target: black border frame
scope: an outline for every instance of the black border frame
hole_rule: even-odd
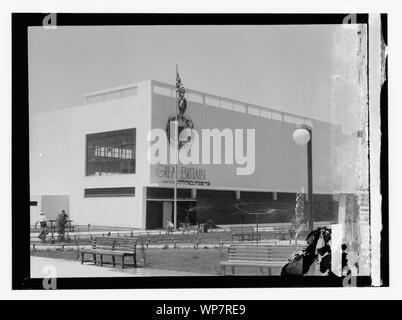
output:
[[[22,230],[29,230],[29,205],[30,201],[29,182],[29,117],[28,72],[28,26],[42,26],[42,22],[47,13],[12,13],[12,177],[12,289],[43,289],[42,279],[30,279],[30,234]],[[180,14],[161,14],[147,13],[139,14],[125,13],[107,14],[57,13],[57,26],[124,25],[283,25],[325,24],[341,24],[349,13],[339,14]],[[332,279],[328,277],[314,276],[286,279],[276,276],[267,277],[255,276],[215,277],[207,276],[203,277],[145,277],[99,278],[57,278],[57,289],[112,289],[161,288],[246,288],[269,287],[342,287],[342,278]],[[381,274],[384,287],[389,285],[388,226],[388,120],[387,116],[388,106],[388,82],[385,81],[381,95],[381,128],[382,132],[381,173],[382,212],[383,229],[381,235]],[[356,280],[359,287],[371,285],[371,277],[358,276]],[[368,24],[368,14],[356,14],[356,23]],[[384,38],[387,42],[387,14],[382,15]]]

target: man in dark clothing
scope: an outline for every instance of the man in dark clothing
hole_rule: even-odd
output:
[[[61,210],[63,211],[58,215],[57,222],[57,231],[59,236],[58,239],[59,241],[63,241],[64,240],[65,226],[68,216],[65,212],[65,210]]]

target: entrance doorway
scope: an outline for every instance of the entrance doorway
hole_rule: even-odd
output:
[[[159,201],[147,201],[146,214],[146,229],[162,229],[163,227],[163,219],[162,221],[163,215],[162,217],[163,202]]]
[[[170,200],[147,200],[146,225],[146,229],[165,229],[168,221],[174,222],[174,202]],[[177,201],[177,226],[175,227],[180,227],[181,224],[187,224],[194,225],[197,223],[196,214],[196,201]]]

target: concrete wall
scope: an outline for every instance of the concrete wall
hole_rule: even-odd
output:
[[[146,163],[146,144],[146,134],[149,129],[150,122],[149,107],[150,103],[149,82],[138,83],[137,95],[90,104],[42,114],[37,116],[33,123],[31,133],[32,138],[31,145],[31,194],[40,195],[55,195],[68,194],[70,201],[70,216],[76,224],[84,224],[133,227],[144,228],[145,209],[143,205],[143,190],[141,186],[145,184],[148,169]],[[136,173],[108,176],[85,176],[86,134],[124,129],[126,128],[136,128]],[[84,198],[84,188],[121,187],[132,187],[136,187],[136,197],[130,197]]]

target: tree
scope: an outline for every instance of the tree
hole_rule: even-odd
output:
[[[304,193],[297,193],[296,198],[295,214],[295,218],[293,220],[293,225],[296,231],[296,236],[295,236],[297,239],[298,234],[302,229],[303,228],[304,216],[304,207],[305,197]]]

